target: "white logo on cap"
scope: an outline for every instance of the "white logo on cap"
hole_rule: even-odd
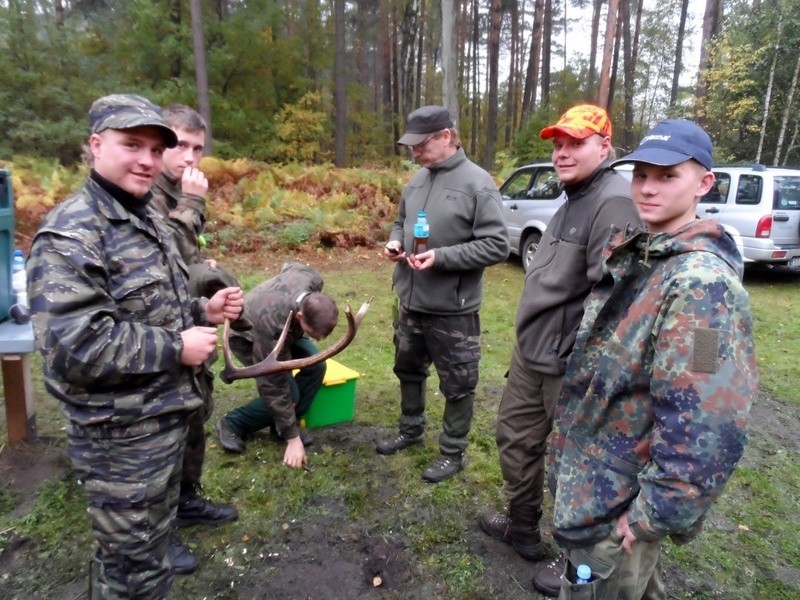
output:
[[[654,140],[663,141],[668,141],[671,137],[671,135],[661,135],[655,134],[657,135],[649,135],[644,137],[641,143],[645,143],[649,141],[656,141]]]

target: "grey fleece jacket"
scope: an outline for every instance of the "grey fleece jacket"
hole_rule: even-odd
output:
[[[393,276],[393,284],[402,306],[409,310],[442,315],[467,314],[479,311],[482,298],[482,278],[484,268],[505,260],[509,253],[509,243],[498,188],[487,172],[468,159],[460,147],[453,156],[429,168],[420,169],[405,188],[390,238],[399,241],[408,252],[412,251],[413,229],[419,211],[425,211],[430,228],[428,248],[435,250],[435,262],[433,268],[422,271],[413,271],[405,261],[397,262]]]
[[[611,224],[623,228],[628,224],[639,225],[640,220],[631,199],[629,182],[610,168],[607,160],[591,175],[582,182],[566,187],[568,201],[557,210],[543,235],[527,275],[516,318],[517,342],[521,355],[531,370],[550,375],[563,375],[583,314],[583,304],[593,285],[603,277],[603,249],[611,234]]]

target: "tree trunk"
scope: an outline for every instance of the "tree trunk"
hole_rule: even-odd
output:
[[[510,7],[511,37],[510,42],[510,55],[509,60],[510,66],[506,105],[506,119],[504,141],[506,148],[510,145],[516,125],[515,118],[517,100],[516,102],[518,74],[517,67],[518,58],[517,58],[519,38],[519,10],[517,2],[511,2]]]
[[[523,94],[522,107],[522,119],[527,118],[531,113],[536,103],[537,94],[540,57],[542,38],[542,26],[544,6],[544,0],[535,0],[533,26],[531,37],[531,46],[529,60],[527,65],[525,86]]]
[[[401,114],[406,115],[416,108],[414,103],[415,95],[415,55],[418,30],[419,0],[409,0],[405,7],[400,29],[400,87]]]
[[[422,84],[423,77],[422,76],[425,25],[426,0],[420,0],[421,3],[417,20],[417,47],[416,70],[414,100],[414,108],[421,106]]]
[[[595,97],[596,58],[599,32],[599,24],[603,0],[593,0],[593,7],[590,40],[589,71],[588,75],[586,92],[588,97]]]
[[[613,57],[614,43],[617,26],[617,19],[619,4],[619,0],[609,0],[608,7],[602,63],[599,82],[598,103],[603,108],[609,109],[609,95],[610,89],[611,67]]]
[[[798,84],[798,78],[800,75],[800,55],[798,55],[784,110],[781,126],[779,133],[773,164],[778,166],[782,152],[782,148],[786,131],[791,114],[796,113],[792,109],[794,98],[794,94]]]
[[[334,18],[335,40],[334,63],[334,88],[335,122],[334,145],[335,150],[334,161],[335,166],[341,168],[346,165],[346,130],[347,124],[346,101],[346,84],[345,23],[345,0],[334,0]]]
[[[625,152],[629,152],[633,146],[633,110],[635,79],[635,71],[636,67],[633,56],[633,44],[630,19],[630,5],[628,0],[623,0],[620,6],[620,16],[623,27],[623,59],[624,81],[623,87],[624,99],[624,105],[623,109],[624,119],[622,141],[622,147]]]
[[[488,44],[488,98],[486,136],[486,151],[483,162],[483,166],[487,171],[491,169],[493,164],[497,131],[498,100],[499,62],[500,39],[502,20],[502,0],[492,0],[490,7],[490,28]]]
[[[775,46],[774,52],[770,68],[768,82],[762,115],[762,121],[758,147],[755,159],[756,163],[760,163],[766,132],[772,93],[774,82],[778,56],[780,52],[780,48],[783,24],[783,13],[779,12],[778,19]]]
[[[478,47],[480,39],[479,18],[479,0],[472,0],[472,22],[473,26],[472,37],[472,123],[470,145],[470,153],[473,157],[477,157],[477,134],[479,122],[479,103],[480,101],[478,93],[479,83],[479,56]]]
[[[689,0],[682,0],[678,31],[675,52],[675,61],[671,91],[670,96],[669,107],[673,107],[676,105],[679,91],[680,76],[683,68],[682,59],[682,52],[684,41]]]
[[[541,52],[542,56],[541,63],[541,71],[542,105],[546,107],[549,105],[550,85],[550,68],[552,40],[552,0],[544,0],[544,6],[542,36]]]
[[[722,0],[706,0],[706,4],[704,13],[699,64],[698,69],[698,81],[696,95],[696,100],[695,119],[699,125],[704,126],[706,113],[705,107],[708,89],[708,82],[704,72],[709,66],[709,45],[711,40],[718,30],[720,23],[722,8]]]
[[[207,128],[204,151],[204,155],[211,155],[213,144],[211,109],[209,91],[203,26],[202,19],[202,9],[200,0],[190,0],[190,8],[192,28],[193,48],[198,104],[198,111],[207,123]]]
[[[442,33],[441,37],[442,53],[443,87],[443,104],[448,111],[458,128],[459,110],[459,101],[457,87],[458,66],[456,48],[457,16],[454,0],[441,0],[441,11]]]
[[[622,22],[619,14],[618,13],[614,42],[614,47],[611,72],[609,82],[608,107],[609,116],[614,104],[614,99],[617,82],[622,31]],[[627,2],[627,0],[620,0],[620,5],[619,12],[622,11],[621,5]]]

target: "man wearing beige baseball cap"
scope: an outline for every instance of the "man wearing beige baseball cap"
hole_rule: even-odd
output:
[[[164,123],[160,108],[145,98],[130,94],[113,94],[96,100],[89,111],[92,171],[81,189],[52,210],[44,219],[33,240],[28,264],[29,296],[37,347],[42,352],[46,388],[58,399],[65,414],[69,456],[75,475],[84,488],[97,549],[89,568],[92,598],[163,598],[169,591],[174,571],[191,572],[198,563],[170,531],[177,506],[187,418],[202,405],[197,377],[199,366],[214,352],[217,339],[215,325],[240,316],[244,301],[239,287],[224,288],[209,299],[190,297],[185,269],[168,229],[148,205],[154,179],[161,171],[163,150],[176,144],[176,134]]]
[[[611,225],[639,224],[639,218],[631,200],[629,182],[611,168],[609,159],[613,158],[612,127],[606,111],[596,105],[582,104],[567,110],[554,125],[542,129],[540,136],[553,142],[552,161],[568,198],[554,215],[542,237],[527,274],[516,317],[516,342],[498,415],[496,437],[508,504],[507,513],[488,512],[480,517],[479,526],[490,536],[509,544],[524,558],[534,561],[545,559],[545,547],[538,527],[542,512],[546,442],[552,427],[553,410],[583,312],[583,301],[602,274],[602,250],[610,234]],[[558,595],[563,564],[560,560],[542,563],[535,569],[534,588],[547,595]]]

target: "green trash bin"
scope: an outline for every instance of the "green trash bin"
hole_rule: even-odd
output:
[[[8,317],[8,312],[15,299],[12,290],[11,272],[14,244],[14,210],[11,174],[7,169],[0,169],[0,322]]]

